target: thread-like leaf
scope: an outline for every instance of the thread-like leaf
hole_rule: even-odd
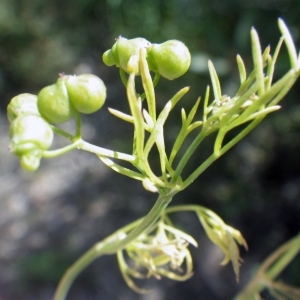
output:
[[[143,181],[146,178],[143,175],[127,168],[121,166],[117,164],[110,159],[106,157],[100,156],[98,156],[102,162],[110,168],[118,173],[119,173],[137,180]]]
[[[222,96],[220,83],[218,78],[217,73],[213,64],[209,59],[208,64],[208,66],[211,79],[213,88],[214,94],[215,99],[220,99],[221,97]]]
[[[292,69],[293,68],[299,68],[297,57],[297,54],[292,37],[286,25],[283,20],[279,18],[278,20],[278,24],[281,32],[284,38],[285,43],[287,47],[290,59]]]
[[[240,55],[237,55],[237,63],[240,77],[240,81],[241,85],[245,82],[247,77],[246,73],[246,69],[243,61]]]
[[[149,113],[151,117],[154,122],[156,119],[156,105],[154,88],[152,78],[151,76],[146,58],[146,50],[142,48],[141,47],[139,56],[140,58],[140,69],[143,87],[145,92]]]
[[[255,78],[259,83],[258,96],[262,95],[264,92],[264,80],[263,65],[263,61],[261,47],[258,35],[255,29],[253,27],[251,30],[252,54],[252,55],[254,66]]]

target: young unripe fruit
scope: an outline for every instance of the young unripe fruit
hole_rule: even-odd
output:
[[[42,152],[38,149],[37,149],[33,151],[25,154],[20,157],[20,161],[22,168],[28,171],[33,171],[37,170],[40,165],[40,161],[42,156]]]
[[[10,130],[10,136],[11,148],[13,152],[18,155],[22,155],[27,151],[24,147],[24,144],[34,144],[38,148],[42,150],[46,150],[51,146],[53,139],[53,132],[50,126],[41,116],[31,114],[27,114],[18,117],[11,123]]]
[[[12,152],[16,155],[20,157],[22,167],[30,171],[34,171],[39,167],[39,163],[42,156],[42,152],[50,147],[52,143],[53,139],[53,132],[49,124],[40,116],[32,114],[26,114],[18,117],[11,123],[10,130],[10,148]]]
[[[187,71],[190,65],[191,61],[191,57],[190,53],[188,49],[182,42],[175,40],[170,40],[160,44],[154,44],[148,48],[148,53],[147,60],[149,65],[149,69],[155,72],[157,72],[162,76],[170,80],[172,80],[181,76]]]
[[[37,96],[32,94],[26,93],[13,97],[7,107],[7,116],[10,122],[11,122],[16,118],[19,116],[26,114],[33,114],[40,115],[37,105]]]
[[[71,119],[75,111],[69,99],[67,89],[63,77],[58,79],[56,83],[52,85],[46,87],[41,90],[38,95],[38,108],[40,113],[45,119],[51,123],[62,123],[66,122]]]
[[[106,97],[106,88],[102,80],[96,76],[91,74],[85,74],[77,76],[65,76],[65,83],[67,88],[69,99],[71,103],[76,110],[81,113],[88,114],[93,113],[100,109],[103,105],[105,101]]]
[[[106,51],[103,55],[103,61],[106,65],[111,66],[115,65],[128,73],[131,73],[131,69],[129,70],[127,65],[130,59],[134,55],[139,55],[139,50],[142,48],[148,48],[151,44],[150,42],[143,38],[127,39],[123,37],[119,37],[116,42],[111,49]],[[135,75],[140,75],[139,65],[137,64],[134,71]]]

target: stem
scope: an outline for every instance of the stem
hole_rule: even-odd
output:
[[[214,153],[208,157],[208,159],[203,162],[190,176],[186,179],[181,187],[182,190],[186,188],[188,186],[206,169],[216,160],[222,155],[230,149],[249,133],[251,131],[263,120],[264,116],[257,119],[252,122],[242,131],[234,138],[229,142],[216,154]]]
[[[198,135],[190,146],[185,153],[181,159],[177,167],[173,176],[172,181],[173,183],[177,181],[183,169],[194,152],[199,145],[206,136],[204,129],[203,127],[202,129],[199,135]]]
[[[152,208],[148,214],[144,217],[143,221],[126,236],[126,237],[116,244],[115,243],[103,245],[101,249],[102,254],[114,254],[119,250],[123,249],[132,241],[139,237],[143,233],[153,226],[153,225],[157,220],[163,213],[177,191],[172,191],[166,195],[160,195]]]
[[[82,150],[96,154],[97,156],[115,158],[127,161],[135,165],[136,160],[135,156],[111,150],[97,146],[94,145],[87,142],[80,138],[79,139],[75,141],[71,144],[62,148],[56,150],[52,150],[44,151],[43,153],[43,157],[46,158],[53,158],[66,153],[77,148]]]
[[[77,141],[69,145],[59,149],[53,150],[44,151],[43,153],[43,157],[46,158],[53,158],[62,155],[71,151],[77,148],[80,141],[80,140]]]
[[[76,139],[80,139],[81,137],[81,117],[79,112],[75,111],[75,116],[76,128],[76,132],[75,137]]]
[[[54,133],[58,134],[72,141],[74,138],[74,136],[57,127],[53,125],[50,124],[50,126]]]
[[[112,158],[115,158],[123,160],[130,162],[134,164],[136,160],[135,156],[111,150],[97,146],[96,146],[85,141],[81,139],[76,142],[77,144],[77,148],[83,150],[93,153],[94,153],[99,156],[104,156]]]
[[[158,83],[160,78],[160,74],[157,72],[156,71],[153,81],[153,85],[155,88]]]
[[[62,278],[56,290],[53,300],[62,300],[66,299],[66,297],[71,285],[75,279],[91,262],[97,258],[97,255],[98,251],[96,245],[95,245],[76,261],[66,272]]]
[[[127,85],[128,79],[127,79],[125,71],[121,68],[119,70],[120,77],[122,81],[122,82],[126,89]]]
[[[97,258],[103,255],[108,254],[114,254],[118,251],[123,249],[131,242],[138,238],[142,234],[148,230],[154,225],[157,220],[163,213],[168,205],[171,201],[176,192],[171,190],[168,194],[159,196],[156,202],[148,214],[147,214],[142,221],[139,220],[133,223],[141,222],[140,224],[131,231],[129,233],[125,238],[120,240],[120,233],[124,233],[124,229],[128,231],[128,225],[114,233],[101,242],[97,243],[76,261],[66,272],[62,278],[58,286],[54,296],[54,300],[62,300],[66,299],[67,294],[73,282],[78,275],[92,262]]]
[[[196,213],[198,211],[207,211],[208,209],[206,207],[199,205],[186,204],[188,205],[180,205],[172,206],[166,209],[165,211],[165,215],[172,213],[174,213],[186,211],[192,211]]]

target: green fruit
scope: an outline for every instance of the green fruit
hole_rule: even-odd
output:
[[[12,152],[18,155],[22,155],[29,151],[33,148],[38,148],[42,150],[47,150],[51,146],[53,139],[53,132],[50,126],[41,116],[31,114],[28,114],[17,117],[11,124],[10,129],[10,139]]]
[[[27,170],[32,171],[36,170],[39,166],[40,160],[42,156],[43,151],[48,149],[51,145],[53,140],[53,132],[49,124],[40,116],[32,114],[26,114],[15,118],[11,124],[10,129],[10,148],[12,152],[16,155],[20,157],[21,164],[23,168]]]
[[[8,106],[7,107],[7,116],[10,122],[11,122],[16,118],[19,116],[26,114],[33,114],[40,115],[37,105],[37,96],[32,94],[26,93],[18,95],[13,98],[12,98]]]
[[[103,54],[102,59],[104,63],[108,66],[112,66],[117,64],[116,58],[115,58],[113,53],[111,49],[108,50]]]
[[[91,74],[85,74],[77,76],[65,76],[65,82],[67,89],[70,101],[73,106],[78,112],[86,114],[94,113],[102,107],[105,101],[106,97],[106,88],[102,80],[96,76]]]
[[[37,170],[40,164],[40,161],[42,156],[40,151],[34,151],[25,154],[20,157],[20,161],[22,168],[28,171],[33,171]]]
[[[41,90],[38,95],[38,108],[40,113],[45,119],[51,123],[62,123],[66,122],[71,119],[75,111],[69,99],[67,89],[64,80],[63,76],[58,79],[56,83],[52,85],[46,87]]]
[[[147,60],[149,65],[149,69],[155,72],[157,72],[162,76],[170,80],[172,80],[181,76],[187,71],[190,65],[191,61],[191,57],[190,53],[188,49],[182,42],[175,40],[170,40],[160,44],[154,44],[148,48],[148,53]]]
[[[103,55],[103,61],[106,65],[110,66],[115,65],[128,73],[132,73],[132,68],[128,68],[128,63],[130,59],[133,55],[137,55],[139,58],[139,50],[142,48],[148,48],[151,44],[150,42],[143,38],[127,39],[123,37],[119,37],[116,42],[111,49],[106,51]],[[134,67],[134,71],[135,75],[140,75],[139,65],[138,63]],[[137,62],[140,60],[137,58]]]

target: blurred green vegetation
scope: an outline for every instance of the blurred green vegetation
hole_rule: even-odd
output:
[[[251,0],[247,1],[229,0],[83,0],[52,1],[30,0],[0,0],[0,106],[3,114],[11,97],[23,92],[36,93],[43,87],[53,83],[60,72],[71,73],[93,73],[101,77],[108,86],[107,106],[126,110],[127,105],[117,69],[104,66],[101,58],[103,52],[112,46],[114,39],[120,35],[130,38],[140,36],[157,43],[170,39],[180,39],[190,48],[193,58],[191,70],[182,78],[171,82],[161,79],[157,87],[157,96],[162,99],[161,107],[179,88],[189,85],[191,90],[182,103],[188,110],[199,95],[204,96],[206,85],[210,84],[207,68],[207,58],[211,59],[215,64],[226,94],[234,93],[238,85],[237,69],[235,58],[239,52],[250,69],[252,65],[249,31],[252,25],[257,29],[263,48],[270,44],[273,50],[279,38],[277,18],[282,17],[289,27],[299,48],[300,44],[300,0]],[[282,103],[282,110],[269,117],[244,141],[217,162],[183,193],[174,199],[174,204],[186,202],[205,205],[214,210],[228,223],[240,229],[244,234],[250,246],[250,252],[245,259],[260,261],[284,241],[299,232],[300,198],[300,106],[299,101],[300,87],[299,82]],[[103,111],[89,117],[96,133],[91,141],[117,150],[128,149],[127,141],[131,138],[131,127],[125,126]],[[60,273],[62,265],[57,269],[61,256],[55,256],[57,250],[48,245],[38,256],[22,257],[22,274],[29,273],[25,282],[35,282],[37,277],[42,281],[53,280],[56,271]],[[164,282],[167,292],[164,300],[175,299],[189,291],[189,299],[199,299],[200,286],[205,291],[202,299],[229,299],[233,292],[221,294],[213,290],[212,285],[204,280],[205,273],[195,278],[203,281],[202,286],[195,281],[177,284],[178,290]],[[113,274],[109,274],[100,280],[103,299],[146,299],[130,293],[128,298],[117,297],[112,283],[124,285],[120,276],[115,279]],[[179,109],[168,124],[169,134],[165,136],[168,142],[172,142],[180,125],[178,121]],[[131,207],[125,203],[115,206],[114,219],[127,219]],[[212,150],[209,142],[190,164],[190,171]],[[127,195],[128,181],[123,182],[122,178],[112,179],[113,175],[107,176],[107,180],[118,180],[117,192]],[[287,70],[289,63],[284,49],[278,65],[278,76]],[[90,179],[88,192],[78,189],[83,197],[102,192],[96,183],[92,185]],[[287,276],[296,278],[295,282],[299,282],[299,267],[293,267]],[[101,277],[103,261],[99,261],[98,268],[88,270]],[[196,275],[199,270],[203,257],[195,258]],[[44,277],[37,270],[45,271],[51,264],[55,267]],[[115,189],[115,184],[105,183],[108,188]],[[46,257],[47,264],[41,264],[40,259]],[[72,299],[96,299],[75,297],[76,288]],[[76,195],[74,189],[67,197]],[[213,276],[207,276],[208,280],[216,280]],[[87,285],[87,289],[97,288],[92,285]],[[119,206],[122,212],[115,212]],[[111,267],[106,263],[106,271]],[[147,211],[142,209],[141,215]]]

